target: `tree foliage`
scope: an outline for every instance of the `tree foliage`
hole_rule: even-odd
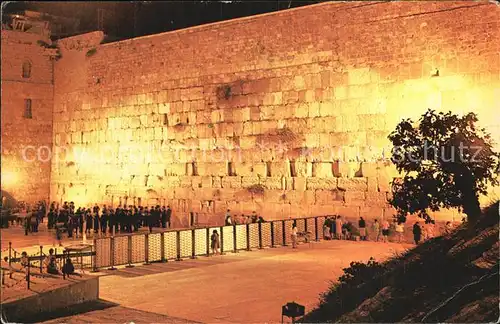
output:
[[[392,183],[393,197],[388,201],[397,211],[398,220],[405,221],[407,213],[416,214],[428,221],[432,221],[427,211],[436,211],[442,208],[451,208],[455,207],[467,214],[469,220],[478,217],[480,213],[479,202],[479,194],[486,194],[488,183],[498,185],[499,163],[500,154],[493,151],[493,142],[489,134],[482,128],[476,127],[477,117],[474,113],[469,113],[461,117],[450,112],[446,113],[438,113],[430,109],[416,123],[409,119],[402,120],[388,137],[393,145],[391,160],[396,166],[398,171],[405,175],[401,178],[395,179]]]

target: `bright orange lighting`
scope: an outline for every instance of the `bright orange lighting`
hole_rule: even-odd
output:
[[[8,172],[3,171],[1,174],[1,183],[2,187],[10,188],[14,185],[15,185],[18,179],[17,174],[13,172]]]

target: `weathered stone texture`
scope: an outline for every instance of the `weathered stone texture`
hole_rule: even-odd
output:
[[[2,29],[1,36],[1,93],[1,128],[2,132],[1,173],[2,190],[11,195],[16,199],[30,203],[49,199],[51,161],[53,137],[52,128],[53,93],[53,70],[50,50],[38,45],[37,41],[51,42],[39,35],[7,30]],[[32,118],[24,118],[26,99],[31,99]],[[27,61],[31,66],[29,78],[23,78],[23,65]]]
[[[500,10],[492,4],[453,2],[426,3],[392,2],[359,7],[358,3],[329,3],[101,45],[102,33],[92,33],[59,40],[62,58],[54,64],[53,135],[47,138],[29,130],[19,132],[18,123],[8,122],[9,114],[19,114],[18,108],[20,99],[27,94],[25,84],[3,82],[10,70],[2,61],[2,87],[12,87],[12,99],[2,97],[2,175],[5,165],[18,165],[11,153],[28,137],[37,143],[54,141],[53,149],[66,148],[60,155],[65,157],[52,162],[51,199],[87,204],[94,201],[118,204],[126,199],[144,203],[169,203],[178,214],[198,209],[205,220],[221,220],[227,207],[247,213],[255,209],[269,219],[298,215],[302,216],[337,213],[347,216],[388,217],[387,194],[390,190],[390,181],[399,175],[387,161],[390,151],[387,136],[402,118],[417,117],[428,108],[478,113],[481,123],[496,137],[500,136],[497,116],[500,89]],[[50,112],[52,104],[52,72],[34,75],[33,79],[46,85],[37,85],[37,97]],[[12,58],[13,75],[20,73],[20,56],[13,57],[14,46],[1,48]],[[263,194],[247,192],[250,186],[261,186]],[[96,48],[94,56],[85,56],[90,48]],[[50,134],[50,117],[44,123]],[[430,77],[437,67],[440,77]],[[48,179],[49,164],[42,174]],[[49,190],[47,179],[41,186]],[[18,193],[34,189],[21,188]]]

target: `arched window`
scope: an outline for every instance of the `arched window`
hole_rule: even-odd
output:
[[[22,77],[25,78],[30,78],[31,74],[31,63],[29,61],[25,61],[22,66]]]
[[[24,118],[31,119],[32,119],[32,100],[30,99],[25,99],[24,116]]]

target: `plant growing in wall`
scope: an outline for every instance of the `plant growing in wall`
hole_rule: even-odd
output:
[[[40,46],[47,49],[56,49],[56,54],[53,56],[51,58],[57,61],[58,60],[63,57],[62,56],[62,55],[59,48],[56,43],[52,43],[50,44],[42,40],[38,40],[37,43]]]
[[[226,84],[226,85],[219,86],[216,91],[217,98],[220,100],[227,100],[231,98],[232,96],[232,90],[231,86]]]
[[[90,57],[96,54],[97,53],[97,49],[95,48],[93,48],[89,50],[86,53],[86,57]]]
[[[263,195],[265,190],[265,188],[263,185],[259,184],[255,184],[246,188],[248,192],[249,192],[255,195]]]

